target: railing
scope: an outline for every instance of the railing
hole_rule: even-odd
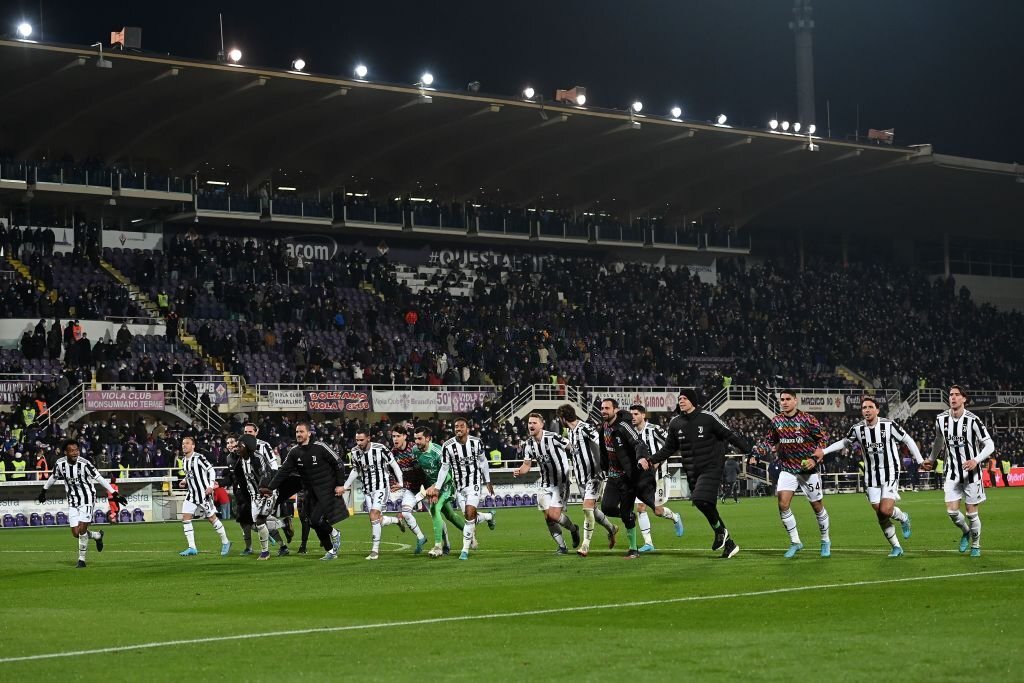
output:
[[[130,385],[129,391],[163,391],[164,407],[172,407],[204,425],[207,429],[219,429],[225,421],[212,405],[208,408],[199,400],[199,395],[194,399],[187,395],[182,384],[176,383],[96,383],[95,390],[118,391]],[[90,385],[83,383],[74,388],[48,408],[47,413],[39,417],[34,424],[42,429],[54,424],[58,423],[85,404],[85,392],[93,389]],[[157,412],[162,409],[152,409]]]
[[[77,408],[84,400],[84,391],[87,385],[83,383],[71,389],[62,397],[49,406],[47,412],[36,419],[34,425],[44,429],[52,424],[59,423],[63,417],[67,415]]]

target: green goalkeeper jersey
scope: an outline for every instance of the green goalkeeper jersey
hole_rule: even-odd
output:
[[[414,446],[413,453],[419,464],[426,474],[428,482],[428,486],[436,483],[442,464],[442,450],[440,445],[432,442],[428,450],[424,451],[418,446]],[[451,493],[455,492],[451,473],[449,473],[442,487]]]

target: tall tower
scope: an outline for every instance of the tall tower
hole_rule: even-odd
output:
[[[789,25],[795,36],[796,62],[796,73],[798,120],[806,127],[815,122],[815,102],[813,48],[813,34],[814,24],[811,0],[793,0],[793,18]]]

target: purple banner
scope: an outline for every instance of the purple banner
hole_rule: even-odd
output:
[[[304,391],[307,410],[311,412],[357,412],[370,410],[370,400],[369,393],[365,391]]]
[[[163,410],[165,406],[164,391],[142,391],[138,390],[124,391],[102,390],[85,391],[85,407],[87,411],[130,411]]]

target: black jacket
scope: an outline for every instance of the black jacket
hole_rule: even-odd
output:
[[[668,427],[666,440],[662,448],[651,457],[652,462],[658,463],[666,460],[677,452],[681,455],[682,462],[688,477],[692,479],[697,473],[713,470],[722,471],[727,444],[731,444],[743,453],[749,453],[752,447],[743,437],[736,434],[725,425],[717,415],[698,408],[689,414],[681,413],[672,419]]]
[[[604,431],[609,425],[602,424],[599,428],[599,440],[602,466],[606,468],[613,477],[617,472],[631,481],[635,481],[642,472],[637,464],[639,459],[650,457],[649,449],[632,426],[630,413],[625,410],[619,410],[615,420],[610,426],[613,446],[610,451],[604,437]]]
[[[344,467],[331,449],[321,442],[312,442],[304,446],[298,445],[290,450],[268,486],[272,490],[278,489],[295,474],[300,476],[303,489],[313,492],[319,496],[333,496],[333,488],[344,485],[346,478]]]

